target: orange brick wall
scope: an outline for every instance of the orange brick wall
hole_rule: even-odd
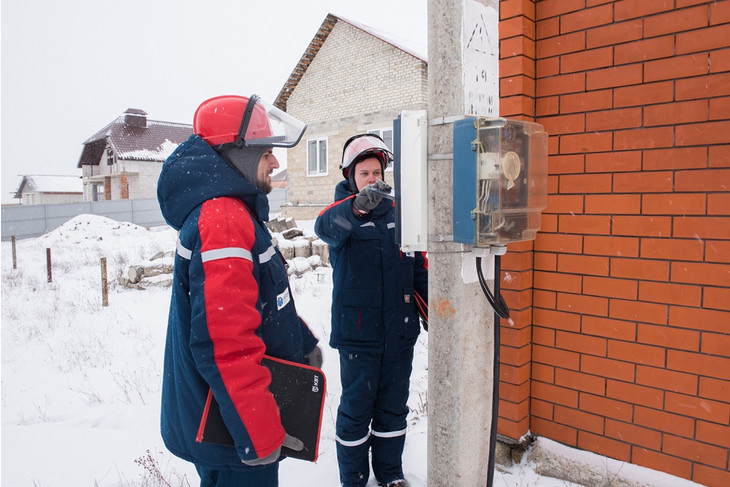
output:
[[[500,433],[515,439],[530,432],[582,449],[674,474],[708,486],[729,485],[730,417],[730,0],[502,0],[500,4],[500,115],[543,123],[549,134],[549,201],[536,242],[511,246],[503,261],[502,288],[514,315],[513,324],[502,323]]]
[[[536,297],[533,291],[533,242],[524,242],[508,246],[508,251],[502,258],[502,271],[501,291],[510,308],[511,323],[502,322],[501,327],[499,409],[498,433],[513,439],[518,439],[531,430],[531,399],[533,339],[533,304]],[[535,120],[535,7],[532,0],[516,1],[500,1],[500,107],[501,115],[526,120]]]
[[[129,199],[129,186],[128,175],[125,173],[121,173],[119,177],[120,195],[120,199]]]
[[[111,200],[112,190],[112,181],[110,176],[105,176],[104,179],[104,199],[107,200]]]

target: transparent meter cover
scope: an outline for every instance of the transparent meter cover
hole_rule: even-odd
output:
[[[476,217],[476,245],[500,244],[534,239],[540,227],[540,212],[547,206],[547,134],[539,124],[515,120],[479,118],[476,120],[477,136],[478,169]]]

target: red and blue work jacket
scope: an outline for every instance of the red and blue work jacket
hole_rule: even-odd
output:
[[[264,354],[300,363],[318,342],[296,312],[283,259],[263,222],[268,219],[268,201],[265,194],[233,169],[200,137],[193,135],[168,158],[163,167],[158,184],[158,198],[165,221],[179,231],[165,350],[161,411],[161,433],[166,446],[175,455],[207,468],[252,469],[240,461],[266,457],[282,445],[285,435],[273,395],[269,392],[270,374],[261,363]],[[201,433],[207,418],[206,403],[209,393],[216,399],[224,422],[234,441],[235,447],[202,442]]]

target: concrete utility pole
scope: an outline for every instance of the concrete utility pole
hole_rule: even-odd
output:
[[[493,376],[493,313],[478,283],[464,278],[462,272],[470,264],[471,246],[453,243],[452,214],[454,189],[452,176],[453,156],[453,120],[468,115],[498,116],[498,73],[493,72],[498,59],[491,59],[498,48],[498,0],[428,0],[429,99],[428,104],[428,140],[429,310],[428,487],[478,487],[487,485],[492,398]]]

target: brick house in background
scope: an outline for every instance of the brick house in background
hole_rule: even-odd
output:
[[[369,132],[379,133],[392,148],[392,122],[402,110],[426,109],[427,100],[427,66],[425,56],[406,43],[368,27],[328,14],[275,101],[275,105],[309,125],[301,142],[287,153],[288,203],[281,207],[281,216],[299,219],[314,219],[321,209],[333,201],[335,185],[343,178],[339,169],[343,145],[348,138],[356,133]],[[386,179],[392,184],[392,170],[386,172]]]
[[[507,0],[500,1],[500,115],[543,123],[549,135],[549,200],[536,241],[512,245],[503,259],[502,287],[516,325],[502,323],[499,434],[515,440],[530,432],[578,448],[670,473],[711,487],[730,486],[729,458],[730,446],[730,1],[690,0]]]
[[[271,184],[273,188],[280,188],[285,190],[288,184],[287,181],[287,168],[279,171],[271,175]]]
[[[177,123],[148,120],[146,112],[138,109],[129,108],[124,114],[113,121],[86,140],[77,167],[82,169],[84,201],[156,198],[156,187],[162,164],[178,145],[186,140],[193,132],[192,125]]]

